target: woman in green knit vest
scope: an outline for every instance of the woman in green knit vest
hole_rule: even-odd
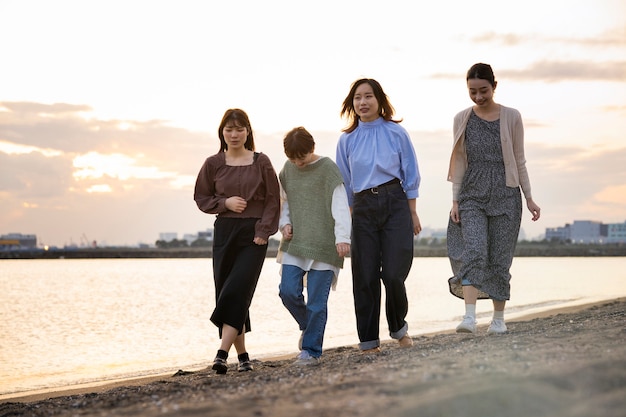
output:
[[[288,132],[284,140],[284,150],[288,159],[279,175],[282,205],[279,228],[283,236],[276,261],[282,264],[279,295],[283,303],[298,324],[301,331],[299,346],[300,352],[295,365],[319,365],[327,317],[327,303],[331,287],[335,288],[339,271],[343,266],[343,259],[350,251],[351,218],[342,176],[336,164],[329,158],[314,154],[315,143],[311,134],[301,126]],[[307,289],[306,302],[303,293],[305,282]]]

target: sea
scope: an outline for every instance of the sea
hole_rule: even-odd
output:
[[[41,392],[96,385],[129,378],[173,374],[179,370],[193,371],[205,368],[212,362],[219,344],[217,329],[209,320],[215,301],[210,258],[188,259],[92,259],[0,260],[0,400]],[[506,316],[508,320],[556,308],[579,305],[626,296],[626,257],[518,257],[512,262],[511,300],[507,303]],[[409,334],[415,336],[454,329],[464,313],[463,301],[449,294],[447,283],[452,271],[447,257],[425,258],[415,258],[406,284],[409,298]],[[251,358],[260,360],[287,355],[297,355],[298,326],[281,303],[278,292],[280,266],[273,257],[266,259],[251,308],[251,332],[246,335],[247,348]],[[336,290],[331,292],[324,348],[357,344],[349,258],[347,259]],[[477,307],[478,324],[488,324],[493,306],[489,300],[480,300]],[[383,309],[380,328],[382,341],[390,339]],[[236,360],[234,347],[229,361]]]

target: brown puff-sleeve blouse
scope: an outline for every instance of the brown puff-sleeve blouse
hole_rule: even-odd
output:
[[[200,170],[195,184],[194,199],[199,209],[205,213],[216,214],[220,217],[241,218],[259,218],[255,228],[255,236],[260,237],[266,240],[278,230],[280,211],[280,191],[278,179],[269,158],[264,153],[255,153],[254,161],[251,165],[239,166],[230,166],[226,164],[224,151],[207,158]],[[225,205],[226,199],[233,196],[239,196],[247,201],[247,207],[241,214],[228,210]]]

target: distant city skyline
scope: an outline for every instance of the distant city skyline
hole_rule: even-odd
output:
[[[560,225],[546,227],[544,234],[533,238],[527,237],[523,229],[520,229],[520,234],[518,240],[538,241],[545,240],[566,240],[575,243],[626,243],[626,221],[615,223],[608,223],[592,220],[573,220]],[[95,240],[89,241],[86,236],[82,236],[79,243],[71,242],[65,245],[49,245],[38,241],[36,234],[25,234],[18,232],[0,233],[0,248],[8,246],[11,241],[21,240],[29,242],[28,246],[35,247],[51,246],[64,247],[93,247],[120,246],[136,247],[149,245],[154,246],[157,241],[187,240],[189,244],[190,242],[200,238],[205,238],[212,240],[213,228],[199,230],[195,232],[160,232],[156,238],[152,241],[148,239],[138,242],[134,245],[111,245]],[[421,233],[414,239],[427,238],[446,238],[446,229],[425,227]],[[270,238],[279,242],[282,236],[278,233]],[[605,238],[612,236],[613,240]]]

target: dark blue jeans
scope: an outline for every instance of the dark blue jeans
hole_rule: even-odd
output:
[[[352,234],[351,257],[355,309],[360,349],[365,350],[380,346],[379,331],[381,296],[381,280],[385,287],[386,299],[386,313],[390,336],[395,339],[401,339],[407,332],[408,326],[405,320],[408,310],[408,302],[405,285],[405,281],[411,268],[413,257],[413,225],[406,195],[399,184],[378,188],[377,193],[367,190],[354,195],[352,217]]]

